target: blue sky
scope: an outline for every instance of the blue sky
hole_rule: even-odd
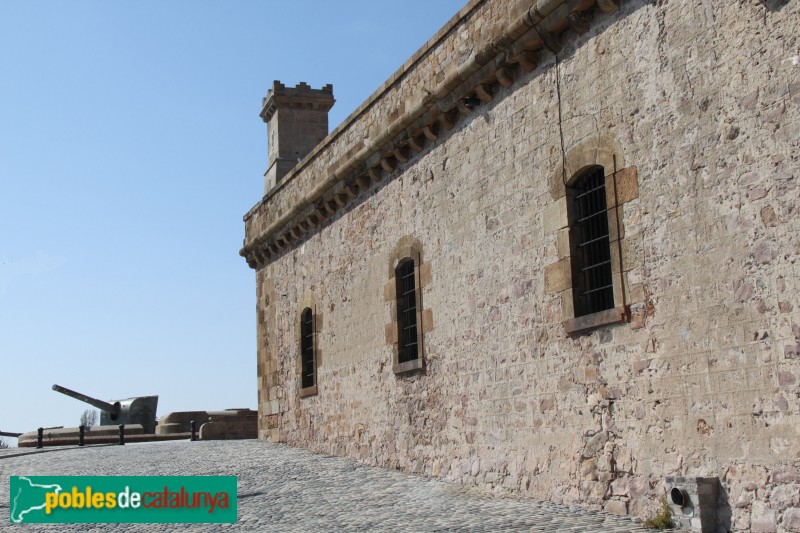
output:
[[[332,130],[465,4],[464,0],[349,1],[147,1],[133,2],[0,0],[0,379],[0,431],[30,431],[39,426],[76,425],[85,405],[49,390],[54,382],[105,399],[160,394],[159,412],[256,406],[255,303],[254,273],[238,255],[244,233],[242,215],[261,198],[267,161],[266,128],[258,116],[261,99],[275,78],[290,86],[304,80],[316,88],[332,82],[337,101],[328,118]]]

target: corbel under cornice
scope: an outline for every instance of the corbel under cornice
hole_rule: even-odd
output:
[[[441,139],[444,130],[451,130],[460,118],[472,113],[479,106],[466,104],[467,100],[484,104],[494,100],[497,91],[493,87],[509,88],[520,78],[516,73],[534,71],[544,50],[557,52],[564,33],[569,30],[579,35],[587,32],[593,22],[595,6],[607,14],[618,11],[621,0],[537,0],[498,37],[476,52],[415,108],[409,109],[382,134],[355,154],[331,165],[334,170],[303,196],[303,203],[286,208],[283,214],[239,251],[251,268],[261,268],[289,247],[304,239],[313,228],[321,224],[375,183],[392,175],[400,165],[411,160],[424,149],[426,142],[434,143]],[[325,145],[335,141],[330,135],[284,179],[283,186],[302,170]],[[244,216],[246,221],[264,207],[265,200],[280,191],[274,190]]]

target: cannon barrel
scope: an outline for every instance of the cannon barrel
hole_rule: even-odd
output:
[[[54,384],[52,390],[66,395],[93,406],[103,411],[108,412],[112,420],[116,419],[120,413],[121,406],[120,402],[116,402],[113,404],[100,400],[91,397],[61,386]]]
[[[22,434],[21,433],[9,432],[0,431],[0,437],[18,437]]]

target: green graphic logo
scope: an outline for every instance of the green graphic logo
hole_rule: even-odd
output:
[[[237,518],[237,477],[231,476],[10,476],[10,523],[234,523]]]

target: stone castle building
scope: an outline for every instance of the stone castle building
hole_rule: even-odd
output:
[[[800,0],[472,0],[330,135],[326,115],[334,101],[332,88],[287,87],[276,81],[263,103],[262,118],[268,123],[270,167],[265,176],[265,196],[245,215],[246,237],[242,254],[256,273],[260,438],[444,479],[645,517],[657,511],[661,494],[685,484],[694,507],[685,514],[693,527],[705,530],[800,531],[800,193]],[[705,478],[712,479],[714,503],[702,502]]]

